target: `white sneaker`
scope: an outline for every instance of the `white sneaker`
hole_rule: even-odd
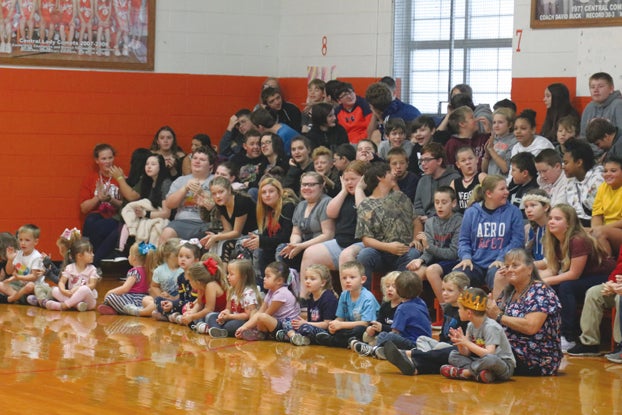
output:
[[[80,302],[76,305],[76,309],[80,312],[84,312],[87,311],[88,306],[86,302]]]
[[[577,344],[573,341],[569,341],[563,336],[561,336],[561,344],[562,352],[565,353],[570,349],[574,347]]]

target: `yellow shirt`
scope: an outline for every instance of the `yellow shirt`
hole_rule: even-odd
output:
[[[593,204],[592,216],[603,215],[604,224],[609,224],[622,219],[622,187],[614,190],[611,186],[606,183],[602,183],[599,187]]]

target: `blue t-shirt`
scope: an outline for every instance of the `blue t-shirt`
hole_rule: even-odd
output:
[[[337,318],[341,318],[345,321],[366,321],[368,322],[375,321],[377,312],[380,307],[376,299],[372,293],[363,286],[361,289],[360,295],[356,302],[352,302],[350,290],[342,292],[339,301],[336,314]]]
[[[332,320],[335,318],[338,300],[335,294],[332,290],[325,290],[317,301],[313,299],[313,295],[310,293],[307,304],[307,314],[308,312],[307,321],[310,322],[322,322],[328,320]]]
[[[426,303],[419,297],[417,297],[402,303],[398,306],[395,314],[392,329],[398,330],[401,336],[415,342],[419,336],[423,335],[431,337],[431,321]]]

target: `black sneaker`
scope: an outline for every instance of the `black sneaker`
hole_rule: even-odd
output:
[[[332,337],[329,333],[325,332],[320,332],[315,335],[315,339],[318,344],[325,346],[331,346],[332,344]]]
[[[387,360],[398,368],[405,375],[414,375],[416,372],[416,366],[413,360],[407,356],[405,351],[398,349],[396,345],[393,342],[389,341],[383,344],[384,350]]]
[[[568,349],[567,354],[571,356],[599,356],[600,354],[598,345],[585,345],[580,342],[576,342],[578,343],[572,348]]]

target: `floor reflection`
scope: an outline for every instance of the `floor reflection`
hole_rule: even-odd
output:
[[[569,359],[562,375],[548,378],[515,378],[506,383],[490,385],[450,380],[434,375],[408,377],[400,375],[389,363],[359,356],[347,350],[330,349],[317,346],[299,347],[273,342],[248,342],[231,339],[215,339],[191,332],[188,328],[134,317],[102,316],[95,313],[55,312],[28,307],[0,305],[0,370],[6,387],[11,387],[10,406],[17,413],[17,407],[47,410],[45,400],[32,402],[33,393],[43,392],[48,396],[70,396],[68,400],[55,403],[58,413],[64,413],[63,404],[77,412],[97,405],[99,413],[133,413],[149,407],[151,413],[189,412],[211,414],[234,414],[252,411],[253,415],[287,413],[324,414],[413,414],[417,413],[490,414],[542,413],[544,408],[548,414],[583,413],[621,413],[622,365],[607,364],[602,358]]]

